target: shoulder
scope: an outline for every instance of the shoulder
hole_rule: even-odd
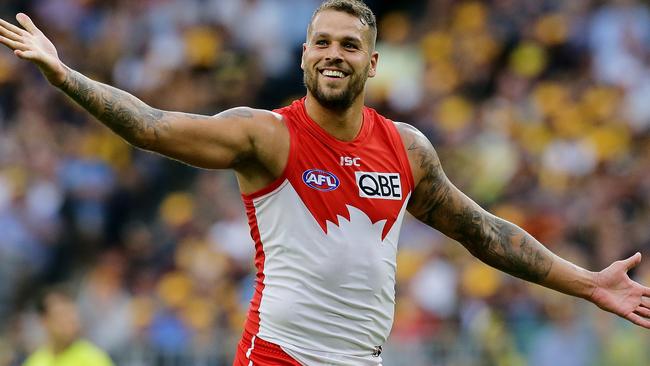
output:
[[[83,340],[78,340],[72,347],[72,351],[76,360],[90,365],[103,366],[113,366],[113,363],[109,356],[102,350],[89,341]]]
[[[393,122],[400,135],[409,156],[413,154],[417,157],[419,157],[423,154],[430,155],[434,155],[437,159],[437,154],[430,140],[419,130],[415,127],[407,123],[399,122]]]
[[[255,142],[268,141],[266,140],[276,141],[278,136],[288,136],[288,132],[284,115],[271,110],[258,109],[247,107],[236,107],[224,111],[212,117],[216,119],[227,119],[229,123],[235,125],[239,128],[244,128],[247,132],[248,136]]]
[[[413,147],[414,144],[418,145],[428,143],[428,140],[424,134],[415,127],[407,123],[394,121],[393,123],[398,131],[407,150]]]
[[[284,114],[272,111],[247,107],[236,107],[222,112],[212,117],[218,119],[227,119],[227,123],[222,126],[223,129],[231,129],[243,132],[240,136],[249,148],[234,161],[232,167],[241,174],[241,179],[245,181],[245,176],[255,180],[261,175],[270,174],[271,179],[280,175],[285,167],[290,147],[290,136],[288,119]]]
[[[24,362],[21,366],[47,366],[51,362],[48,351],[44,347],[40,347],[29,356]]]
[[[216,119],[229,119],[241,121],[248,121],[264,123],[272,123],[276,121],[280,121],[283,119],[283,115],[274,111],[271,111],[262,109],[258,109],[242,106],[228,109],[213,116]]]
[[[288,130],[287,119],[284,114],[279,113],[275,111],[248,108],[247,111],[254,117],[252,117],[255,121],[253,134],[256,135],[259,140],[264,141],[270,140],[269,143],[287,140],[289,135]]]
[[[441,169],[439,158],[435,149],[429,139],[419,130],[415,127],[407,123],[399,122],[394,123],[400,135],[406,151],[413,174],[416,187],[424,175],[428,174],[432,171],[437,171]]]

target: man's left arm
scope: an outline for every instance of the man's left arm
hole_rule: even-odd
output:
[[[461,243],[472,254],[486,264],[517,277],[571,295],[587,299],[603,309],[623,317],[640,326],[650,329],[650,289],[631,280],[627,275],[627,271],[639,263],[642,256],[638,253],[625,260],[616,262],[600,272],[591,272],[557,256],[520,227],[489,213],[455,187],[445,175],[436,152],[427,138],[413,127],[403,124],[397,124],[408,154],[416,185],[407,210],[418,219]]]

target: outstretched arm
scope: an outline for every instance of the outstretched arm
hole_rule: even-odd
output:
[[[512,275],[570,295],[585,298],[602,308],[625,318],[636,324],[650,329],[650,289],[631,280],[627,275],[627,271],[639,263],[642,257],[639,253],[623,261],[616,262],[601,272],[590,272],[571,263],[554,254],[521,228],[486,211],[455,187],[446,177],[434,148],[425,136],[412,127],[400,123],[399,128],[408,153],[416,185],[408,210],[420,220],[461,243],[475,256],[487,264]]]
[[[275,119],[270,112],[238,107],[215,116],[204,116],[185,113],[164,111],[151,107],[129,93],[90,79],[64,65],[59,58],[55,47],[33,23],[27,15],[20,13],[16,17],[22,28],[0,19],[0,42],[12,50],[17,57],[35,63],[51,84],[57,87],[113,131],[135,146],[160,153],[196,166],[208,168],[235,168],[255,155],[255,136],[266,132],[259,125],[260,120]]]

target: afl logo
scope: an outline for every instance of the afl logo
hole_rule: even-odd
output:
[[[329,172],[317,169],[311,169],[305,171],[302,176],[303,182],[311,188],[321,191],[330,191],[334,190],[339,187],[340,182],[338,178],[333,174]]]

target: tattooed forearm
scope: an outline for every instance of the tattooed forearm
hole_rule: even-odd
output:
[[[407,149],[413,163],[419,170],[421,177],[415,190],[409,209],[417,218],[463,244],[475,256],[487,264],[520,278],[537,283],[544,282],[550,272],[554,255],[547,249],[523,230],[513,224],[492,215],[485,211],[454,187],[444,174],[436,152],[425,137],[417,137]]]
[[[470,207],[465,207],[454,217],[455,225],[455,236],[473,255],[490,265],[512,275],[532,282],[541,283],[549,274],[552,264],[552,253],[524,231],[515,225],[481,210]]]
[[[70,70],[64,82],[60,85],[60,89],[85,109],[107,126],[131,143],[142,148],[152,148],[158,140],[161,132],[170,127],[168,122],[163,119],[164,113],[147,105],[132,95],[115,88],[92,80],[75,71]]]

